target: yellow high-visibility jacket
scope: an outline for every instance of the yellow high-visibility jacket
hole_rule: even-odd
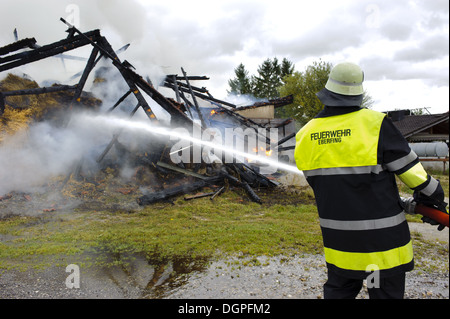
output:
[[[430,197],[440,185],[436,180],[427,174],[406,141],[385,114],[367,109],[360,109],[346,113],[344,107],[342,114],[334,114],[330,116],[318,117],[307,123],[296,135],[295,159],[298,169],[303,172],[314,191],[319,214],[327,266],[344,276],[355,278],[364,278],[370,271],[380,270],[383,275],[388,276],[413,269],[414,263],[410,234],[395,180],[395,173],[409,187]]]

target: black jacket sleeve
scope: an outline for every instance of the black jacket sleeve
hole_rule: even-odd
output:
[[[385,118],[381,126],[378,150],[378,161],[388,170],[394,173],[409,187],[415,190],[415,196],[417,200],[423,201],[444,202],[444,192],[439,181],[435,179],[426,172],[421,164],[417,155],[411,149],[408,143],[399,130],[395,126],[389,118]]]

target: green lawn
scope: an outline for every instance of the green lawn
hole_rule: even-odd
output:
[[[172,203],[161,203],[150,205],[135,211],[82,211],[49,213],[36,217],[11,217],[0,221],[0,235],[3,239],[0,243],[0,268],[25,267],[30,264],[39,267],[54,263],[60,259],[63,265],[67,256],[80,258],[79,263],[95,264],[111,261],[111,257],[120,254],[144,254],[154,261],[186,256],[215,258],[225,255],[251,256],[256,255],[288,255],[306,253],[322,253],[320,229],[316,210],[310,190],[303,193],[290,193],[277,189],[259,193],[264,201],[262,205],[248,201],[242,192],[229,190],[212,201],[208,198],[185,201],[181,196]]]
[[[126,201],[135,201],[136,193],[124,195],[106,188],[97,192],[105,195],[70,210],[59,210],[43,213],[41,209],[35,217],[9,215],[0,220],[0,268],[4,269],[33,267],[39,268],[57,264],[66,265],[68,261],[86,265],[93,265],[123,262],[124,256],[143,255],[151,262],[166,261],[174,258],[209,259],[230,256],[250,257],[263,255],[272,256],[281,255],[285,256],[322,253],[322,241],[316,208],[312,191],[308,188],[286,190],[279,188],[257,191],[264,204],[252,203],[241,189],[228,189],[212,201],[208,197],[185,201],[182,196],[175,198],[173,203],[158,203],[143,207],[125,208]],[[449,177],[434,171],[433,176],[440,179],[448,198]],[[407,220],[421,222],[419,217],[409,216]],[[400,185],[402,193],[408,191]]]

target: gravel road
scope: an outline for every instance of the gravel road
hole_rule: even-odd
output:
[[[168,263],[157,268],[149,266],[144,258],[134,257],[127,266],[118,266],[106,268],[80,267],[79,272],[80,287],[67,288],[66,282],[69,276],[69,287],[77,281],[70,279],[74,272],[63,267],[52,267],[44,270],[6,271],[0,274],[0,299],[34,298],[55,299],[77,298],[102,299],[199,299],[319,299],[323,298],[322,286],[326,279],[326,270],[322,254],[290,257],[262,257],[250,259],[235,258],[211,262],[203,267],[184,265],[183,271],[175,263]],[[439,257],[433,256],[432,264],[436,266],[431,270],[424,271],[420,267],[407,274],[407,284],[405,299],[449,299],[449,274],[442,269],[448,269],[448,254]],[[414,233],[419,231],[429,240],[438,240],[446,242],[448,253],[448,228],[439,233],[430,225],[414,224],[411,228]],[[369,298],[364,288],[357,299]]]

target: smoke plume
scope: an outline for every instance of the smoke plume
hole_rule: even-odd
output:
[[[0,196],[12,191],[31,192],[42,186],[52,178],[62,174],[70,174],[74,167],[82,158],[86,157],[88,163],[92,161],[101,144],[105,144],[112,135],[112,129],[105,127],[85,125],[75,116],[67,127],[59,127],[47,122],[42,122],[31,125],[27,130],[5,139],[0,147]]]

